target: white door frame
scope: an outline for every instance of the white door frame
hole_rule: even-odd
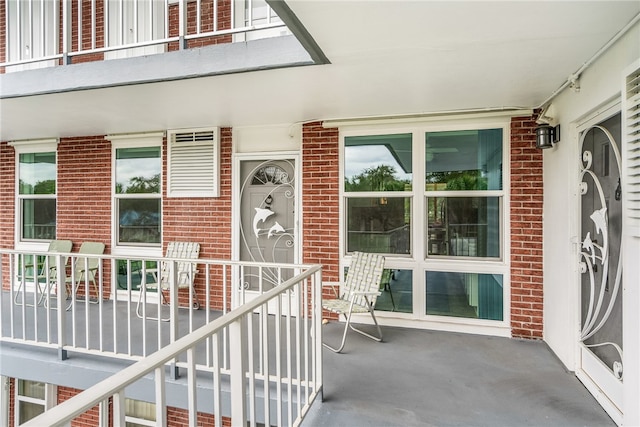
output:
[[[611,375],[608,368],[596,357],[586,350],[580,339],[581,321],[582,314],[581,305],[581,273],[579,268],[582,238],[580,221],[581,215],[581,195],[579,185],[579,162],[582,151],[582,143],[581,133],[613,116],[621,111],[621,105],[618,97],[573,123],[571,127],[575,134],[572,158],[575,159],[575,164],[571,166],[574,178],[575,192],[575,200],[571,234],[574,238],[574,254],[573,258],[575,263],[574,272],[574,300],[573,304],[576,309],[575,350],[575,375],[583,384],[616,423],[621,426],[623,418],[623,384],[618,382]],[[622,323],[623,332],[625,328],[625,316],[623,311]],[[624,302],[624,285],[621,290]],[[607,389],[611,394],[607,395],[603,389]],[[621,175],[625,172],[620,170]]]

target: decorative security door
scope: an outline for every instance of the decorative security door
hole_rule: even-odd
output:
[[[245,160],[240,163],[241,182],[240,191],[240,257],[241,261],[280,263],[296,263],[296,241],[297,231],[296,210],[295,161],[290,158],[285,160]],[[246,302],[293,277],[293,273],[290,269],[264,268],[253,267],[242,269],[237,303]],[[289,301],[283,300],[281,311],[285,315],[290,309],[295,312]],[[275,312],[274,303],[270,308],[270,312]],[[295,301],[292,295],[291,301]]]
[[[622,217],[622,190],[620,182],[621,159],[619,147],[621,123],[620,113],[581,132],[581,170],[580,174],[581,210],[581,245],[580,249],[581,305],[580,369],[579,376],[584,375],[583,382],[594,384],[596,393],[607,399],[601,404],[617,412],[622,413],[623,347],[621,249]]]

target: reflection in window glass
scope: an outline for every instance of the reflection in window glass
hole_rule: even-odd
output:
[[[19,424],[23,424],[41,414],[45,412],[45,400],[46,392],[44,383],[19,379],[17,379],[16,395],[17,405],[17,416]]]
[[[412,134],[400,134],[398,135],[384,135],[345,137],[345,191],[350,192],[373,191],[411,191],[412,167]]]
[[[431,315],[449,316],[503,321],[503,276],[498,274],[490,274],[428,271],[426,275],[426,314]]]
[[[161,170],[160,151],[160,147],[143,147],[139,148],[116,149],[116,193],[120,194],[129,193],[160,193],[160,174]]]
[[[56,238],[56,199],[22,199],[22,239],[35,239],[52,240]]]
[[[119,199],[118,203],[119,235],[119,242],[136,243],[160,243],[160,199]]]
[[[445,191],[478,190],[502,190],[502,129],[487,129],[485,130],[451,131],[441,132],[430,132],[426,134],[426,191],[438,190]]]
[[[410,221],[411,199],[402,197],[386,197],[380,198],[369,197],[365,198],[350,198],[346,199],[347,222],[347,252],[355,251],[396,254],[409,254],[411,247]]]
[[[476,257],[500,257],[500,197],[428,197],[427,201],[428,211],[428,227],[427,246],[429,255],[438,255]]]
[[[412,270],[385,269],[382,277],[380,289],[381,293],[376,300],[375,310],[382,311],[409,313],[413,313]]]
[[[156,404],[128,398],[125,401],[125,417],[126,427],[156,426]]]
[[[20,224],[21,240],[51,240],[56,238],[56,152],[39,152],[37,153],[19,153],[18,175],[19,179],[19,186],[18,205],[20,209]]]
[[[134,245],[158,245],[161,240],[161,151],[159,145],[149,147],[137,147],[116,149],[115,170],[115,190],[118,243]]]
[[[56,159],[55,152],[46,152],[44,153],[24,153],[19,155],[19,194],[56,194]]]

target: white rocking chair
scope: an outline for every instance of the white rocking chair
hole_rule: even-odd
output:
[[[354,252],[346,278],[339,296],[334,287],[336,299],[323,299],[322,305],[324,309],[344,316],[346,321],[341,344],[337,349],[323,342],[325,347],[337,353],[341,352],[345,345],[348,328],[378,342],[382,341],[382,333],[374,313],[375,302],[380,293],[380,284],[384,268],[385,259],[382,255],[358,252]],[[374,336],[351,325],[351,318],[353,313],[370,313],[378,332],[378,336]]]

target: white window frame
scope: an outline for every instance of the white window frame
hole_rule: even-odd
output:
[[[56,200],[57,207],[58,180],[57,174],[58,168],[58,157],[57,148],[59,141],[56,137],[48,139],[13,141],[8,144],[13,147],[15,151],[15,217],[14,240],[16,249],[22,249],[45,250],[48,246],[49,240],[30,239],[26,240],[22,240],[22,199],[28,198],[31,199],[35,198],[50,199]],[[51,195],[21,195],[19,189],[20,169],[20,155],[34,153],[46,153],[53,152],[56,156],[56,192]]]
[[[19,426],[20,414],[20,401],[43,406],[45,411],[52,408],[56,405],[57,391],[57,386],[52,384],[44,383],[45,389],[45,398],[41,399],[28,396],[19,395],[19,382],[21,381],[38,382],[36,381],[26,380],[15,378],[14,381],[14,422],[16,426]]]
[[[159,243],[149,244],[140,244],[120,243],[118,240],[118,201],[121,197],[115,192],[116,182],[116,150],[126,148],[156,147],[160,148],[160,187],[158,193],[138,194],[135,198],[141,198],[158,199],[160,202],[160,220],[162,225],[163,189],[163,161],[162,157],[164,132],[157,132],[153,133],[114,135],[108,135],[106,138],[112,142],[112,176],[111,191],[112,205],[111,209],[112,215],[112,253],[118,255],[139,255],[162,256],[162,236]]]
[[[443,118],[429,118],[409,120],[389,120],[378,122],[365,120],[352,122],[327,122],[326,127],[339,127],[340,207],[340,248],[342,256],[342,268],[348,267],[350,258],[346,251],[346,197],[344,189],[345,146],[344,141],[346,136],[357,136],[413,133],[412,192],[389,192],[385,195],[412,197],[411,225],[412,253],[409,257],[386,255],[385,268],[411,270],[413,275],[413,313],[403,313],[382,311],[375,314],[387,325],[511,337],[510,322],[510,252],[510,191],[511,175],[510,166],[511,122],[512,112],[492,113],[462,115]],[[427,196],[431,196],[425,189],[424,180],[426,169],[425,161],[426,157],[425,136],[427,132],[488,129],[503,129],[502,163],[503,187],[499,192],[502,199],[500,210],[500,258],[427,257]],[[503,279],[503,321],[443,316],[426,315],[426,298],[425,277],[427,271],[437,271],[488,274],[500,274]],[[358,321],[369,323],[369,319],[363,316],[356,316]],[[496,191],[483,191],[485,196],[493,195]],[[461,191],[455,195],[463,196],[465,192]]]

